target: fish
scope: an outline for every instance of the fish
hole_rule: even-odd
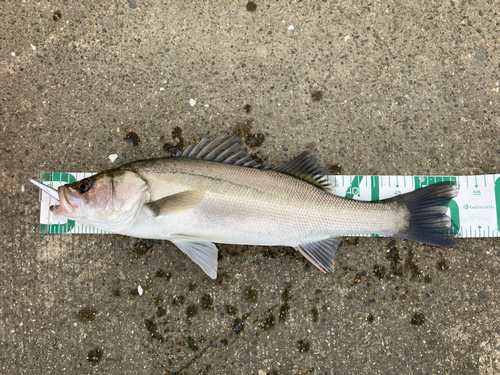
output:
[[[409,240],[435,246],[454,246],[458,228],[448,214],[448,203],[458,194],[459,186],[455,181],[442,181],[411,192],[376,202],[354,200],[334,195],[328,191],[330,170],[317,152],[307,151],[275,168],[264,168],[243,146],[239,135],[227,131],[212,140],[205,136],[196,146],[190,145],[174,156],[135,161],[104,171],[79,181],[61,186],[56,190],[34,180],[32,182],[58,200],[60,204],[49,207],[53,214],[80,222],[110,232],[139,238],[171,241],[213,279],[217,277],[218,250],[215,243],[224,244],[274,246],[290,246],[298,251],[322,272],[334,272],[334,256],[344,236],[354,236],[374,234]]]

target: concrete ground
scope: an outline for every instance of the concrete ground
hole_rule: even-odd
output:
[[[436,248],[388,238],[345,240],[336,256],[336,273],[323,276],[293,249],[220,245],[219,278],[213,281],[169,242],[148,243],[116,235],[39,235],[39,193],[27,180],[43,171],[97,171],[137,159],[169,155],[182,142],[197,141],[210,130],[212,135],[237,125],[250,148],[268,166],[276,166],[308,148],[319,148],[327,164],[343,174],[411,174],[468,175],[500,172],[499,116],[500,8],[499,1],[356,2],[357,6],[339,1],[163,1],[159,0],[55,1],[4,1],[0,5],[2,36],[0,42],[0,159],[2,202],[0,206],[0,374],[495,374],[500,371],[499,242],[495,239],[462,240],[454,248]],[[119,154],[113,165],[107,157]]]

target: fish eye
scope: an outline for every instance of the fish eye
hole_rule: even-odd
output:
[[[92,181],[89,179],[83,179],[85,180],[81,180],[78,184],[78,191],[83,194],[84,193],[88,191],[92,186]]]

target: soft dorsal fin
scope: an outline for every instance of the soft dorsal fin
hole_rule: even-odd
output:
[[[276,171],[286,174],[291,175],[304,180],[321,188],[326,188],[330,185],[326,176],[331,174],[329,169],[317,153],[310,151],[306,151],[295,158],[273,169]]]
[[[146,206],[150,208],[153,212],[155,216],[159,216],[174,212],[186,210],[200,203],[205,195],[205,190],[196,189],[198,190],[190,190],[170,195],[160,199],[147,203]]]
[[[206,160],[247,167],[260,168],[261,164],[248,154],[245,148],[242,147],[240,133],[233,135],[228,131],[226,131],[211,141],[205,136],[194,148],[190,143],[186,148],[182,154],[178,153],[176,157],[185,157]]]

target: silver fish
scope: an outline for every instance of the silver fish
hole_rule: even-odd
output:
[[[455,243],[448,239],[457,234],[457,228],[448,215],[446,204],[457,195],[459,188],[454,181],[444,181],[415,191],[378,202],[361,202],[333,195],[326,191],[330,171],[317,154],[306,152],[274,169],[264,169],[242,148],[239,136],[226,132],[213,140],[203,139],[194,147],[190,145],[175,157],[158,158],[132,162],[79,181],[59,187],[57,193],[60,204],[50,207],[53,213],[111,232],[142,238],[169,240],[185,253],[213,279],[217,274],[217,243],[294,247],[323,272],[334,271],[334,256],[343,236],[371,234],[401,238],[437,246],[450,246]]]

